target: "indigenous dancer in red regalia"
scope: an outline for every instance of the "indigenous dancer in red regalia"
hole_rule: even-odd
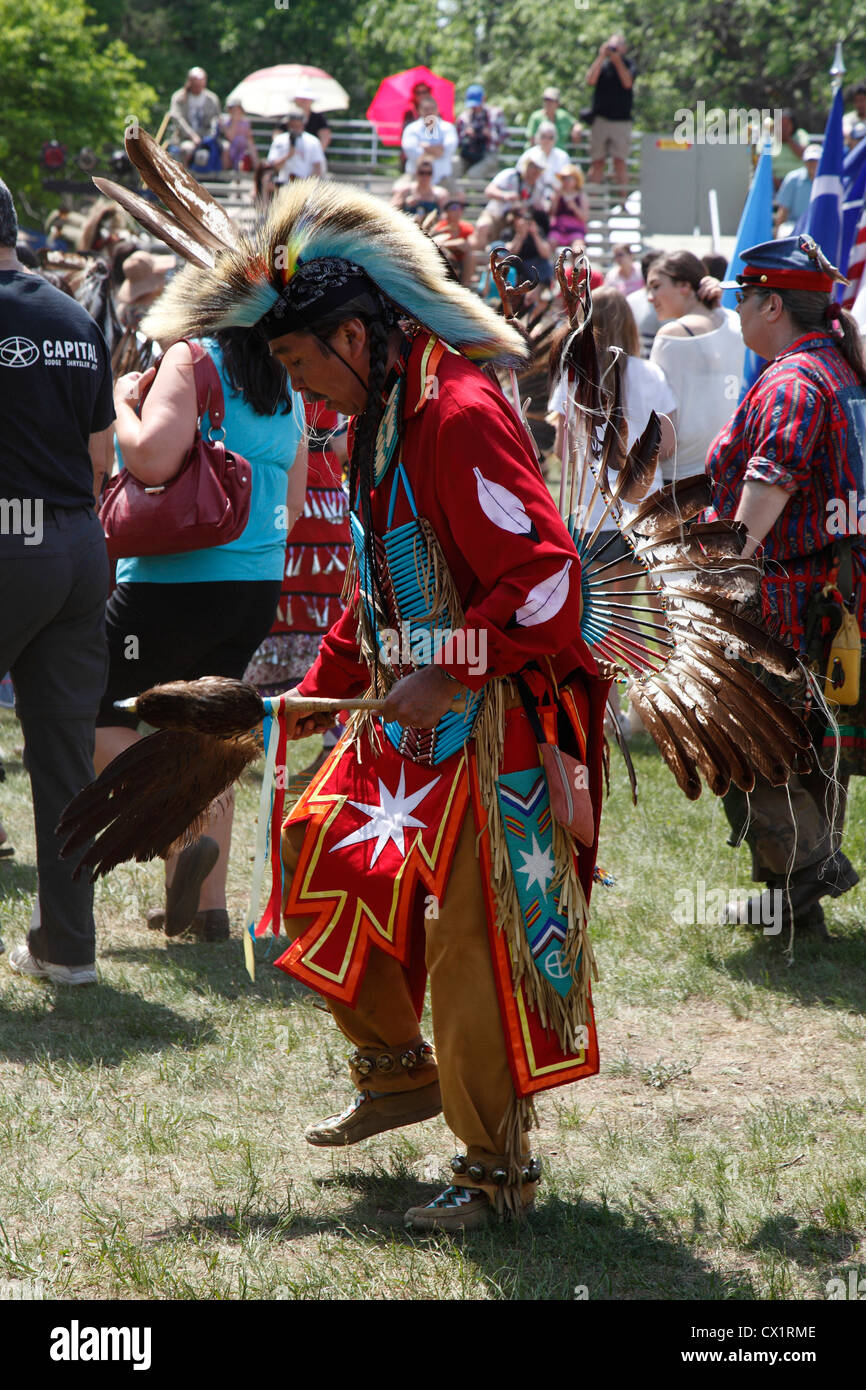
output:
[[[535,1093],[598,1071],[598,1056],[590,996],[591,952],[586,930],[600,807],[601,716],[607,689],[580,634],[581,574],[576,550],[549,496],[521,423],[495,383],[472,362],[520,364],[526,348],[511,328],[445,275],[435,249],[411,223],[372,198],[334,185],[298,181],[278,200],[262,230],[207,269],[190,269],[176,278],[149,325],[162,338],[203,334],[227,323],[257,325],[306,397],[353,416],[349,485],[354,556],[347,609],[325,637],[319,656],[284,709],[290,737],[305,737],[331,719],[292,710],[300,696],[386,696],[381,716],[357,715],[284,824],[284,925],[293,942],[279,966],[320,992],[354,1051],[349,1066],[358,1094],[348,1110],[309,1129],[314,1145],[342,1145],[440,1112],[466,1147],[452,1162],[454,1181],[435,1202],[406,1213],[414,1228],[461,1228],[484,1220],[490,1208],[518,1212],[532,1201],[540,1170],[527,1142]],[[551,744],[545,759],[570,770],[564,789],[578,840],[553,815],[538,742]],[[426,978],[430,979],[435,1053],[420,1032]]]

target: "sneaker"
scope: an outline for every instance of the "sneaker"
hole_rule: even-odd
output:
[[[446,1188],[442,1193],[426,1206],[411,1207],[405,1214],[404,1221],[407,1228],[420,1231],[440,1230],[445,1231],[464,1231],[485,1224],[492,1209],[491,1201],[485,1192],[472,1188],[452,1186]]]
[[[416,1090],[386,1093],[362,1091],[341,1114],[330,1117],[305,1129],[304,1138],[311,1145],[324,1147],[354,1144],[370,1136],[436,1116],[441,1113],[442,1107],[439,1080]]]
[[[166,891],[165,923],[164,928],[166,935],[171,937],[181,934],[191,925],[198,910],[199,897],[202,885],[215,866],[219,857],[219,845],[209,836],[201,836],[179,854],[171,884]]]
[[[56,984],[84,985],[97,983],[97,974],[95,964],[78,966],[69,966],[37,960],[32,954],[26,943],[22,943],[12,949],[9,955],[9,965],[14,973],[37,979],[47,979]]]

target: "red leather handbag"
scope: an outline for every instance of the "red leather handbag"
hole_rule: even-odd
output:
[[[214,431],[222,429],[224,402],[222,386],[214,361],[200,344],[187,341],[193,358],[197,406],[196,434],[188,454],[177,474],[160,486],[146,486],[125,467],[107,486],[99,512],[110,559],[182,553],[224,545],[240,536],[249,518],[253,468],[245,458],[226,449],[222,441],[209,438]],[[211,424],[206,440],[201,434],[201,421],[208,412]]]

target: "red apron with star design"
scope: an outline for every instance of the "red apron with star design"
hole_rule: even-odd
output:
[[[371,497],[377,535],[422,516],[435,534],[463,608],[463,626],[437,654],[437,662],[473,691],[526,668],[537,696],[569,681],[562,703],[586,763],[597,831],[601,794],[601,719],[607,690],[580,635],[580,565],[572,542],[554,506],[519,420],[495,384],[464,358],[423,333],[413,345],[406,372],[400,461],[412,494],[378,485]],[[425,895],[443,898],[464,816],[471,802],[478,830],[488,823],[479,792],[478,751],[472,737],[460,751],[433,766],[400,754],[380,731],[375,749],[367,733],[339,745],[292,810],[285,824],[306,823],[300,859],[284,899],[284,916],[313,918],[277,965],[327,997],[354,1007],[370,949],[384,950],[408,967],[423,928]],[[527,1007],[525,995],[511,987],[512,964],[506,934],[498,929],[494,897],[488,892],[488,929],[515,1090],[520,1096],[597,1071],[598,1055],[592,1016],[584,1046],[567,1054]],[[298,689],[304,694],[348,697],[366,690],[370,677],[358,645],[356,598],[323,641],[320,656]],[[522,708],[507,711],[501,772],[538,765],[537,745]],[[580,883],[589,901],[596,843],[575,853]],[[489,847],[482,844],[479,872],[490,882]]]

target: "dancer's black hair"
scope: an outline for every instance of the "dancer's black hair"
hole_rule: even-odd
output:
[[[367,331],[369,354],[366,407],[357,418],[349,469],[349,500],[359,511],[364,533],[364,552],[373,606],[387,619],[389,609],[384,596],[384,587],[375,542],[371,497],[375,480],[376,441],[386,402],[385,389],[388,376],[388,354],[391,335],[397,325],[397,311],[385,297],[371,287],[370,291],[357,296],[312,325],[310,329],[318,339],[323,351],[342,357],[328,341],[342,324],[352,318],[363,322]],[[376,680],[374,663],[374,689]]]

